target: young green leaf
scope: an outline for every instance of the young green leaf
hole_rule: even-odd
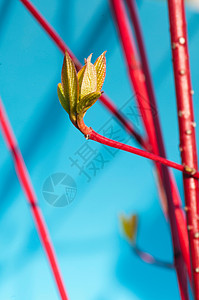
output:
[[[77,113],[81,115],[85,113],[98,99],[101,95],[102,93],[98,91],[94,92],[92,92],[83,97],[77,105]]]
[[[96,91],[97,87],[97,75],[95,67],[91,62],[91,59],[92,53],[87,59],[86,61],[85,70],[83,74],[82,83],[81,82],[80,99],[81,99],[88,94]]]
[[[97,59],[94,64],[95,68],[96,68],[97,76],[97,90],[100,91],[103,85],[105,79],[106,73],[106,56],[105,58],[106,51],[104,51]]]
[[[85,70],[86,66],[84,65],[79,71],[77,75],[78,77],[79,86],[79,90],[81,90],[81,88],[83,77]]]
[[[68,101],[70,109],[70,114],[71,120],[72,118],[75,123],[76,119],[76,108],[77,100],[79,96],[79,88],[77,74],[75,67],[75,66],[67,51],[66,50],[65,55],[62,70],[61,78],[65,99]]]
[[[69,115],[69,109],[70,111],[69,104],[69,103],[67,99],[65,98],[63,88],[61,83],[59,83],[57,87],[57,91],[59,100],[62,106],[66,111]]]
[[[96,60],[95,65],[91,63],[92,53],[85,61],[85,66],[83,66],[77,74],[74,64],[69,55],[66,50],[62,69],[61,78],[62,83],[58,84],[57,90],[58,94],[59,100],[64,109],[69,113],[70,118],[72,122],[80,131],[86,135],[90,132],[88,127],[84,123],[83,118],[85,113],[97,100],[101,96],[102,92],[100,91],[104,81],[106,70],[106,65],[105,52]]]

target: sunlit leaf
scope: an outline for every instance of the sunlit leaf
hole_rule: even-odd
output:
[[[62,106],[66,111],[69,115],[69,109],[70,111],[69,104],[69,103],[67,99],[65,98],[63,88],[61,83],[59,83],[57,87],[57,91],[59,100]]]
[[[79,96],[79,88],[77,74],[75,67],[75,66],[67,51],[66,51],[63,64],[61,77],[64,94],[65,98],[68,102],[70,107],[70,118],[71,116],[74,121],[76,118],[76,106],[77,100]]]
[[[83,76],[81,84],[80,95],[80,99],[81,99],[88,94],[96,91],[97,87],[97,75],[95,67],[91,62],[91,58],[92,54],[87,58],[86,62],[85,69],[83,73]]]
[[[96,68],[97,76],[97,90],[100,91],[103,85],[105,79],[106,73],[106,56],[105,58],[106,51],[104,52],[99,56],[94,64],[95,68]]]
[[[98,99],[101,95],[103,93],[96,91],[98,92],[92,92],[83,97],[77,105],[77,113],[80,114],[84,114]]]
[[[79,90],[81,90],[81,88],[83,77],[85,70],[86,66],[84,65],[79,71],[77,75],[78,77],[79,86]]]
[[[74,64],[67,51],[66,51],[63,64],[61,76],[61,82],[58,86],[57,89],[59,100],[64,109],[69,113],[70,118],[72,122],[82,133],[87,134],[88,128],[84,123],[83,118],[85,113],[97,100],[102,94],[101,90],[104,80],[106,72],[106,65],[105,52],[96,60],[95,65],[91,63],[92,53],[85,61],[85,65],[77,72]]]

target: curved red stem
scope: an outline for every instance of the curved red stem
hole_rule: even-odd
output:
[[[123,151],[135,154],[164,165],[173,168],[182,172],[188,176],[191,176],[198,179],[199,177],[199,171],[195,171],[194,175],[190,175],[190,172],[187,172],[184,166],[169,160],[163,157],[161,157],[150,152],[140,149],[112,140],[101,135],[96,132],[90,128],[89,134],[84,136],[88,139],[92,140],[108,146],[111,147],[119,149]]]
[[[60,270],[59,269],[52,243],[51,242],[47,227],[37,202],[37,200],[27,169],[19,148],[16,141],[15,137],[8,119],[0,97],[0,123],[3,134],[9,148],[12,155],[15,166],[16,171],[18,178],[25,193],[32,212],[36,227],[42,243],[47,256],[50,263],[51,269],[53,274],[62,300],[68,300],[67,294],[65,289]]]

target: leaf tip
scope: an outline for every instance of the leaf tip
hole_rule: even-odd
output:
[[[86,61],[87,63],[91,63],[91,59],[93,54],[92,52],[88,57]]]

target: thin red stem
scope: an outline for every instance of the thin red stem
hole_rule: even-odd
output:
[[[33,4],[28,0],[20,0],[41,26],[56,44],[63,54],[65,54],[66,49],[67,50],[71,58],[74,62],[77,69],[78,70],[82,67],[81,63],[78,60],[58,34],[54,29],[41,14]],[[104,94],[100,97],[100,99],[102,103],[114,116],[123,126],[126,130],[126,131],[132,135],[141,146],[147,148],[148,146],[144,139],[143,139],[139,133],[137,133],[133,127],[132,123],[127,120],[124,116],[116,107],[110,99]]]
[[[138,15],[137,13],[136,4],[134,0],[126,0],[127,5],[130,17],[133,24],[133,26],[135,33],[138,48],[142,66],[146,81],[146,83],[148,94],[152,109],[156,110],[157,112],[157,107],[153,85],[149,67],[143,38],[140,24]],[[161,143],[163,144],[163,141],[160,126],[159,117],[155,115],[154,121],[154,123],[156,119],[156,127],[158,127],[158,133],[161,139]],[[160,147],[164,148],[164,144]]]
[[[184,166],[169,160],[163,157],[161,157],[150,152],[130,146],[107,138],[97,133],[93,130],[90,128],[89,132],[85,137],[87,138],[108,146],[119,149],[123,151],[129,152],[148,159],[162,164],[166,166],[180,171],[188,175],[188,176],[192,176],[195,178],[199,178],[199,171],[195,171],[194,175],[190,175],[190,172],[185,170],[187,169]]]
[[[50,263],[51,269],[53,274],[62,300],[68,300],[67,294],[65,289],[60,270],[59,269],[55,254],[45,222],[37,202],[37,200],[30,178],[24,161],[19,148],[16,141],[14,134],[8,119],[0,97],[0,123],[3,135],[10,151],[12,155],[14,161],[16,172],[22,187],[26,195],[28,202],[30,205],[33,216],[36,226],[39,235],[43,246],[47,256]]]
[[[178,116],[180,139],[181,159],[183,164],[189,165],[192,169],[198,169],[196,142],[192,95],[193,93],[191,85],[190,67],[189,62],[188,47],[188,43],[185,12],[183,0],[168,0],[168,4],[170,25],[171,41],[172,47],[173,65],[175,81],[175,85],[177,102]],[[191,262],[193,281],[194,285],[195,299],[199,300],[199,190],[198,181],[194,178],[189,177],[184,174],[183,179],[186,205],[187,209],[187,218],[189,241],[191,258]]]
[[[127,64],[131,83],[134,90],[139,107],[141,112],[144,125],[148,135],[150,144],[151,144],[153,153],[165,156],[165,151],[162,138],[161,137],[161,133],[159,121],[154,122],[155,119],[152,112],[152,108],[156,109],[155,97],[150,98],[154,101],[150,101],[144,74],[140,65],[133,38],[123,0],[110,0],[112,8],[116,21]],[[162,167],[160,173],[167,198],[168,213],[172,237],[174,253],[174,260],[182,299],[188,299],[186,272],[185,273],[184,263],[181,254],[183,250],[187,255],[187,249],[180,243],[174,203],[171,185],[171,178],[167,168]],[[158,142],[158,137],[162,139]],[[184,233],[186,229],[184,225]]]

